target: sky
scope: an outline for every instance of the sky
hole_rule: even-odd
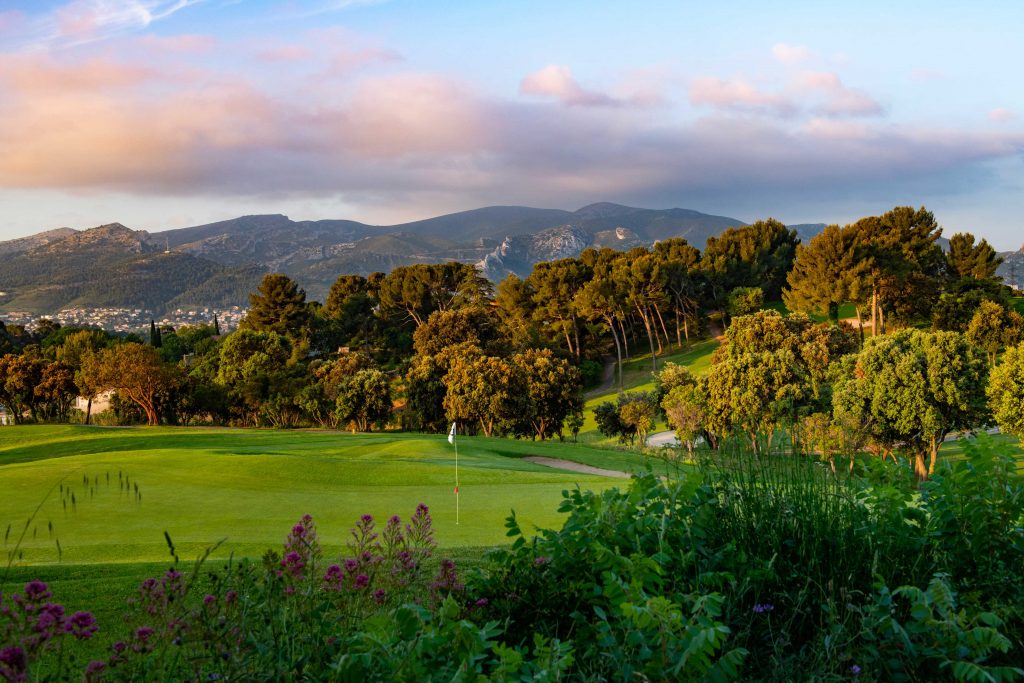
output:
[[[750,221],[771,216],[787,222],[847,223],[900,205],[927,206],[948,235],[969,230],[1004,251],[1024,244],[1024,94],[1018,70],[1024,62],[1024,2],[964,1],[752,2],[513,0],[0,0],[0,240],[58,227],[86,228],[114,221],[155,232],[249,214],[284,213],[296,220],[338,218],[390,224],[494,204],[573,209],[601,200],[651,208],[681,207]]]

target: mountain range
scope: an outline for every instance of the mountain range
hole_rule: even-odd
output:
[[[480,264],[485,275],[496,283],[510,273],[525,277],[537,261],[574,256],[589,247],[629,248],[679,236],[701,249],[710,237],[745,223],[738,219],[676,208],[659,211],[598,202],[574,211],[513,206],[493,206],[396,225],[376,226],[348,220],[294,221],[283,215],[252,215],[203,225],[152,233],[114,223],[80,231],[62,228],[0,243],[0,313],[15,310],[47,315],[68,307],[146,308],[158,313],[176,308],[244,306],[264,273],[283,272],[297,280],[311,298],[322,301],[338,274],[367,274],[410,264],[455,260]],[[805,241],[822,230],[824,224],[791,225]],[[1024,251],[1020,271],[1024,277]]]

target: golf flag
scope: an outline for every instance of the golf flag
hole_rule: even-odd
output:
[[[454,444],[456,433],[456,424],[454,421],[448,436],[448,441],[450,444]]]

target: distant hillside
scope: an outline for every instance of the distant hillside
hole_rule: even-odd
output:
[[[248,296],[265,272],[284,272],[297,280],[311,298],[323,301],[336,276],[347,273],[366,275],[404,265],[452,260],[481,264],[486,275],[496,281],[511,273],[527,275],[537,261],[574,256],[589,247],[629,248],[679,236],[698,247],[727,228],[746,224],[742,220],[678,208],[658,210],[599,202],[574,211],[513,206],[493,206],[391,226],[374,226],[347,220],[294,221],[283,215],[254,215],[152,234],[115,223],[79,232],[64,228],[0,244],[0,293],[0,310],[51,313],[68,306],[150,308],[157,312],[180,307],[246,305]],[[795,225],[804,240],[821,230],[824,224]]]
[[[63,238],[42,243],[26,251],[7,255],[0,267],[0,291],[8,292],[2,306],[7,310],[25,310],[40,313],[51,313],[70,306],[146,308],[162,310],[167,302],[226,270],[222,265],[187,254],[174,252],[166,253],[154,243],[147,232],[131,230],[120,224],[111,224],[67,235]]]
[[[1004,252],[999,254],[1003,258],[1003,262],[997,270],[997,275],[1001,276],[1006,284],[1024,289],[1024,245],[1020,250],[1013,252]]]

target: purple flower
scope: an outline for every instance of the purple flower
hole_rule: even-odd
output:
[[[549,557],[545,556],[537,556],[534,561],[534,566],[539,568],[547,564],[551,561]]]
[[[39,607],[37,621],[34,630],[39,633],[49,634],[53,634],[64,626],[64,609],[62,605],[51,603],[47,603]]]
[[[51,597],[51,593],[48,589],[47,584],[41,581],[35,580],[26,584],[24,590],[25,596],[28,601],[35,603],[40,602]]]
[[[305,536],[306,532],[306,527],[302,524],[296,524],[292,530],[292,535],[299,538]]]
[[[115,654],[120,654],[124,652],[127,648],[127,644],[123,641],[119,641],[112,644],[112,649]]]
[[[369,524],[373,522],[373,517],[369,514],[365,514],[360,517],[361,521],[365,524]]]
[[[489,603],[488,599],[486,598],[481,598],[476,601],[475,606],[479,608],[486,607]]]
[[[209,606],[213,604],[217,599],[212,595],[208,594],[204,596],[203,602],[204,606]]]
[[[770,603],[757,603],[753,608],[753,612],[758,613],[765,613],[774,610],[774,605]]]
[[[324,586],[325,590],[337,592],[341,590],[343,586],[344,572],[338,564],[333,564],[328,567],[324,577]]]
[[[85,680],[99,680],[98,674],[102,673],[106,668],[106,663],[100,660],[92,660],[87,666],[85,673]]]
[[[67,621],[64,627],[65,631],[69,633],[79,640],[86,640],[90,638],[99,630],[94,617],[90,612],[84,611],[78,611],[71,616]]]
[[[859,676],[862,670],[861,669],[858,665],[854,664],[850,668],[851,673],[855,676]]]
[[[139,628],[135,631],[135,637],[139,640],[143,642],[147,641],[155,632],[152,628],[144,626]],[[115,644],[115,650],[117,645]]]
[[[379,604],[383,604],[386,598],[386,591],[382,588],[378,588],[373,595],[375,601]]]
[[[366,588],[369,584],[369,578],[366,574],[361,574],[356,577],[355,582],[356,588]]]
[[[349,558],[345,562],[345,568],[347,572],[351,573],[355,571],[359,566],[358,562],[354,559]]]
[[[26,653],[21,647],[15,646],[11,646],[0,650],[0,674],[6,678],[13,681],[22,681],[26,679],[25,673],[28,665],[28,659]]]
[[[237,591],[229,590],[225,595],[225,603],[228,605],[232,605],[236,602],[237,598]]]

